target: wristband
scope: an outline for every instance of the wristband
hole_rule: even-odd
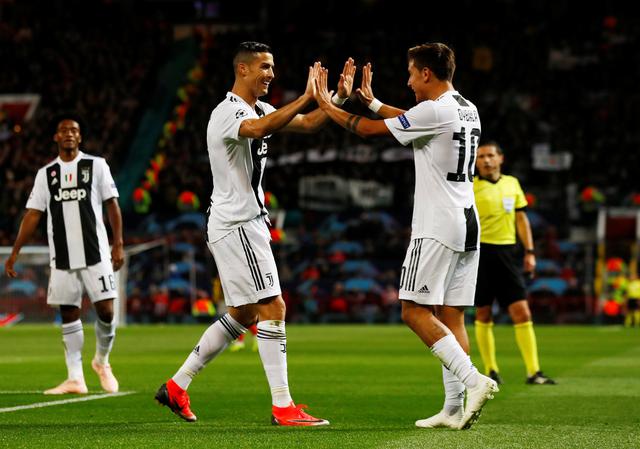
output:
[[[343,98],[339,97],[337,93],[331,98],[331,101],[334,105],[339,106],[343,105],[347,100],[349,98]]]
[[[525,249],[525,254],[530,255],[528,254],[535,255],[535,249]]]
[[[369,109],[375,113],[377,113],[380,109],[382,106],[384,104],[377,99],[375,97],[370,103],[368,106]]]

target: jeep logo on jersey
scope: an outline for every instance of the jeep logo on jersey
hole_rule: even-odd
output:
[[[85,199],[87,196],[87,190],[84,188],[69,188],[65,189],[59,188],[57,195],[54,196],[54,200],[59,202],[62,201],[73,201],[77,200],[79,201]]]

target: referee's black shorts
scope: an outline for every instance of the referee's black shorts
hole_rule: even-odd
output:
[[[525,299],[526,293],[523,276],[521,272],[521,264],[515,257],[516,245],[498,245],[481,243],[479,264],[475,300],[475,306],[479,307],[492,305],[493,301],[497,300],[501,308],[506,308],[514,302]]]

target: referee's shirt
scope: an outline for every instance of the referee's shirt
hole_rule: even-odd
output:
[[[477,175],[473,185],[477,209],[480,217],[481,231],[480,242],[484,244],[501,245],[516,245],[516,220],[515,215],[516,211],[525,209],[528,204],[518,180],[514,176],[502,175],[495,183]]]

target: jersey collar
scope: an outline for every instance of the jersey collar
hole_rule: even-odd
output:
[[[458,94],[459,96],[459,92],[456,90],[448,90],[450,91],[446,91],[443,93],[437,98],[433,101],[439,101],[447,95],[451,95]]]
[[[81,150],[79,150],[77,156],[73,160],[66,162],[61,159],[59,155],[57,158],[58,163],[67,164],[73,163],[80,159],[84,154]]]

